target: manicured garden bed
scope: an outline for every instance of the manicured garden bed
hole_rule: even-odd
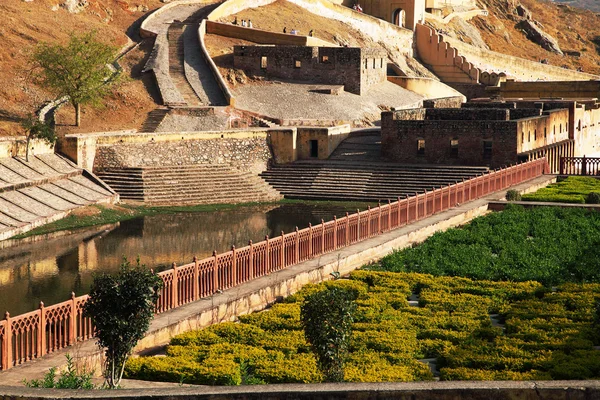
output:
[[[356,293],[358,309],[353,329],[354,334],[345,380],[370,382],[431,380],[435,376],[421,359],[435,358],[441,380],[511,380],[600,378],[600,352],[593,348],[599,333],[594,324],[597,301],[600,297],[600,284],[582,282],[600,282],[598,271],[600,232],[600,214],[580,209],[540,208],[526,210],[520,207],[509,207],[505,211],[477,219],[470,225],[434,235],[422,245],[387,256],[378,267],[400,272],[360,270],[351,274],[350,278],[306,286],[303,290],[267,311],[241,316],[238,323],[223,323],[175,337],[168,348],[166,357],[144,357],[131,360],[127,365],[126,373],[129,378],[201,384],[229,385],[259,383],[315,382],[322,380],[314,357],[304,337],[300,322],[300,307],[306,295],[329,286],[342,286]],[[410,295],[418,295],[418,306],[409,305]],[[412,272],[422,270],[439,276]]]
[[[528,201],[551,202],[572,203],[586,203],[586,199],[589,193],[594,192],[600,192],[600,180],[595,178],[578,176],[570,176],[563,180],[550,185],[533,193],[523,195],[521,200]]]
[[[553,291],[536,282],[508,282],[474,281],[466,278],[438,277],[422,274],[357,271],[347,280],[339,280],[319,285],[311,285],[267,311],[240,317],[240,323],[226,322],[175,337],[167,350],[167,357],[142,357],[127,362],[126,377],[150,380],[204,384],[233,385],[243,383],[319,382],[321,378],[315,360],[304,338],[299,319],[300,305],[305,295],[326,286],[342,286],[358,293],[358,308],[350,357],[346,370],[346,380],[367,382],[431,380],[433,376],[427,365],[417,359],[436,358],[441,380],[490,380],[579,379],[600,377],[600,352],[593,349],[593,340],[596,336],[593,324],[595,302],[600,295],[600,284],[564,284]],[[409,306],[407,299],[413,293],[419,293],[420,308]],[[498,314],[505,327],[492,326],[490,314]]]
[[[505,211],[478,218],[466,226],[435,234],[419,246],[396,252],[382,259],[376,269],[399,272],[417,272],[428,273],[438,276],[460,276],[478,279],[522,281],[535,280],[547,285],[554,285],[565,282],[600,282],[600,213],[592,210],[546,207],[527,210],[517,206],[509,206]]]

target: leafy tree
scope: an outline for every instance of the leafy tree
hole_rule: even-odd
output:
[[[301,308],[301,319],[304,330],[305,336],[317,358],[318,365],[326,380],[330,382],[342,382],[344,378],[344,366],[347,356],[352,334],[353,315],[356,309],[355,296],[352,292],[336,287],[331,287],[326,290],[320,291],[308,296]]]
[[[31,60],[34,66],[34,76],[37,83],[51,91],[58,97],[68,96],[70,102],[75,109],[76,115],[76,125],[80,127],[80,106],[86,104],[97,106],[110,88],[110,84],[115,82],[117,75],[108,66],[114,59],[117,52],[116,47],[96,39],[96,33],[93,31],[79,35],[72,33],[67,45],[44,43],[38,45],[31,56]]]
[[[94,389],[95,387],[92,381],[92,373],[85,371],[78,373],[72,357],[67,352],[66,356],[67,362],[67,370],[61,373],[57,381],[56,374],[57,368],[53,367],[45,374],[43,379],[39,380],[33,379],[29,381],[25,380],[23,382],[27,387],[40,388],[74,389]]]
[[[21,125],[26,131],[26,161],[29,161],[29,155],[30,141],[33,139],[40,139],[46,141],[47,143],[54,144],[57,139],[54,128],[51,123],[40,121],[34,114],[29,114],[26,118],[21,121]]]
[[[162,281],[159,276],[139,263],[139,258],[136,266],[131,266],[129,262],[125,259],[121,266],[118,274],[113,276],[105,274],[94,277],[90,295],[84,309],[84,314],[92,319],[99,346],[105,348],[105,356],[104,377],[109,388],[117,388],[122,378],[125,363],[138,341],[143,338],[150,325],[159,291],[162,286]]]

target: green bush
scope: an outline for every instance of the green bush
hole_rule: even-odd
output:
[[[585,203],[586,202],[588,204],[600,204],[600,192],[591,192],[587,194]]]
[[[587,195],[592,192],[600,192],[600,180],[590,177],[585,177],[571,176],[564,180],[550,185],[545,188],[540,189],[534,193],[527,194],[522,196],[522,200],[527,201],[556,202],[567,203],[585,203]]]
[[[511,189],[506,192],[506,196],[505,196],[507,201],[521,201],[522,197],[520,192],[516,190]]]

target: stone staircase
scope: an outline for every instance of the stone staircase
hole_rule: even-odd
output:
[[[169,112],[169,108],[158,108],[149,112],[148,115],[141,128],[141,132],[155,132],[158,127],[162,122],[166,116]]]
[[[329,158],[331,160],[358,161],[380,161],[381,155],[381,133],[379,128],[351,132],[348,138],[338,145]]]
[[[187,106],[200,106],[201,104],[200,100],[185,76],[184,63],[184,31],[187,25],[180,23],[172,23],[169,28],[167,34],[169,45],[169,73],[173,82],[186,102]]]
[[[432,165],[423,166],[419,165],[404,165],[380,162],[324,160],[322,161],[300,161],[289,164],[272,166],[268,171],[259,174],[262,178],[286,197],[291,199],[322,200],[382,201],[393,200],[399,197],[409,196],[451,184],[483,174],[487,172],[487,167],[451,167]]]
[[[118,196],[92,174],[80,169],[69,161],[55,154],[44,154],[30,157],[29,161],[19,157],[7,158],[0,158],[0,241],[16,235],[26,232],[38,226],[63,218],[74,209],[91,204],[102,203],[112,203],[118,200]]]
[[[250,172],[239,170],[228,165],[208,165],[199,164],[183,166],[131,168],[115,169],[109,169],[96,172],[99,177],[120,195],[121,200],[135,201],[155,205],[195,204],[238,203],[273,201],[281,199],[281,195],[256,175]]]

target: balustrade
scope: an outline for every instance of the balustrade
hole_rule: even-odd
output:
[[[541,175],[549,170],[545,159],[538,159],[533,161],[513,166],[452,185],[402,199],[352,214],[313,226],[302,229],[273,238],[266,237],[264,241],[255,244],[250,241],[248,246],[219,254],[213,251],[213,256],[202,260],[194,259],[193,263],[180,266],[174,264],[172,269],[158,273],[164,284],[155,309],[156,313],[161,313],[248,281],[271,273],[405,225],[455,206]],[[38,310],[14,317],[7,312],[4,320],[0,321],[0,369],[4,370],[92,337],[93,329],[90,319],[83,316],[83,308],[88,296],[77,297],[73,294],[70,300],[46,308],[42,302]]]

